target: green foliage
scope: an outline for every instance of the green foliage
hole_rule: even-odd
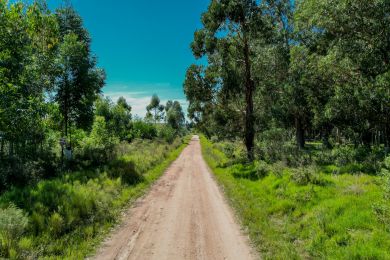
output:
[[[125,140],[130,141],[131,139],[130,130],[131,132],[131,121],[132,117],[131,112],[131,107],[126,101],[123,97],[120,97],[115,105],[112,102],[109,98],[99,97],[95,103],[96,110],[95,113],[98,116],[104,117],[108,128],[111,135],[117,136],[121,141]]]
[[[109,174],[111,178],[121,178],[122,182],[129,185],[133,185],[143,181],[143,176],[139,173],[137,171],[135,167],[134,162],[130,161],[128,161],[121,159],[123,160],[117,160],[111,163],[110,166]]]
[[[258,140],[256,143],[256,152],[258,156],[268,162],[272,163],[278,161],[283,160],[286,152],[286,148],[285,146],[288,140],[288,137],[285,129],[277,128],[273,128],[265,131],[259,135]]]
[[[104,85],[105,77],[104,71],[100,69],[96,68],[96,60],[92,55],[90,49],[90,39],[87,32],[83,27],[82,21],[79,15],[71,8],[69,7],[62,10],[58,10],[57,15],[58,21],[60,28],[60,38],[61,42],[58,51],[58,57],[56,62],[58,63],[58,74],[56,82],[56,92],[55,99],[58,104],[62,116],[64,133],[68,137],[68,128],[72,123],[84,129],[88,129],[92,125],[93,119],[93,104],[96,99],[99,92]]]
[[[115,136],[111,135],[107,127],[104,117],[97,116],[93,124],[92,128],[91,133],[85,140],[85,144],[83,144],[83,150],[84,148],[83,154],[86,158],[94,164],[101,164],[107,161],[112,158],[115,145],[119,143],[119,139]]]
[[[158,132],[157,136],[162,139],[169,143],[172,143],[175,139],[177,135],[177,130],[168,125],[163,125],[165,126],[161,126],[158,128]]]
[[[382,177],[383,175],[384,182],[384,186],[386,199],[389,199],[390,197],[390,156],[389,156],[384,160],[381,172]]]
[[[166,115],[166,121],[168,125],[174,129],[178,130],[183,127],[183,126],[185,122],[185,118],[181,105],[178,101],[168,101],[165,107]]]
[[[145,122],[141,120],[135,120],[132,125],[132,127],[131,134],[132,138],[151,139],[157,137],[157,131],[156,126],[147,122]]]
[[[285,165],[259,162],[261,172],[268,172],[258,179],[255,164],[249,165],[236,164],[226,167],[228,158],[219,150],[222,146],[210,143],[203,135],[201,141],[203,155],[236,211],[256,248],[263,259],[304,259],[308,258],[345,259],[389,259],[390,246],[389,211],[390,205],[388,199],[383,199],[384,191],[380,185],[381,177],[368,175],[363,173],[356,175],[345,173],[337,175],[321,173],[321,168],[310,166],[299,168],[291,168]]]
[[[5,257],[13,255],[22,258],[84,258],[102,238],[102,234],[106,234],[118,218],[121,209],[128,204],[129,200],[138,197],[155,179],[159,177],[185,146],[181,139],[177,139],[171,144],[160,141],[148,141],[140,140],[133,143],[122,143],[115,147],[115,160],[105,167],[87,171],[73,172],[55,179],[41,181],[36,185],[23,188],[14,188],[0,196],[0,207],[12,202],[24,211],[12,206],[4,210],[0,210],[0,237],[6,242],[12,241],[12,244],[6,244],[7,248],[2,247],[2,253]],[[28,212],[28,216],[24,212]]]
[[[164,106],[160,104],[160,100],[158,96],[155,94],[154,94],[151,99],[150,104],[146,107],[147,111],[146,119],[151,120],[149,119],[154,120],[154,123],[160,122],[163,119],[164,115]]]
[[[23,234],[26,228],[28,223],[28,219],[26,215],[23,210],[19,209],[12,204],[10,204],[6,209],[0,209],[0,256],[5,257],[15,258],[16,254],[15,250],[17,250],[17,242]]]
[[[298,149],[303,150],[308,141],[321,141],[326,148],[340,145],[344,149],[351,144],[376,150],[390,145],[389,124],[390,112],[389,77],[390,65],[389,16],[390,6],[386,0],[352,2],[348,0],[335,2],[330,0],[272,1],[262,1],[212,0],[201,18],[203,27],[195,33],[191,47],[195,58],[207,57],[207,66],[190,65],[185,76],[184,90],[189,102],[189,117],[198,129],[209,137],[216,135],[221,139],[242,138],[250,154],[254,132],[257,136],[257,151],[260,158],[270,162],[281,160],[284,153],[281,144],[294,138],[291,132],[295,132],[295,143]],[[351,162],[345,151],[338,151],[339,165]],[[378,159],[372,164],[364,163],[363,168],[372,171],[379,171]],[[292,165],[296,158],[285,157]],[[366,153],[374,158],[376,153]]]

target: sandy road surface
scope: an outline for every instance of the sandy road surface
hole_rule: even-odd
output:
[[[212,177],[202,157],[199,138],[194,136],[189,145],[161,178],[156,183],[148,194],[137,202],[127,213],[123,223],[103,245],[98,252],[94,259],[156,259],[160,260],[203,259],[227,259],[238,260],[253,259],[247,240],[240,232],[240,228],[235,222],[232,212]]]

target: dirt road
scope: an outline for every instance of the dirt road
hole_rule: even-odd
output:
[[[159,259],[175,260],[188,259],[227,259],[238,260],[253,259],[247,240],[240,232],[240,228],[236,223],[232,212],[212,177],[202,157],[199,138],[194,136],[177,160],[173,163],[164,175],[152,188],[150,192],[136,203],[134,207],[127,212],[124,222],[103,245],[94,259]]]

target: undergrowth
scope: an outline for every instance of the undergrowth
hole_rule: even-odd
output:
[[[15,259],[82,259],[91,254],[96,246],[113,226],[117,221],[121,210],[131,201],[138,197],[160,176],[186,145],[179,137],[172,144],[162,141],[145,141],[139,140],[129,144],[122,144],[116,147],[116,159],[107,165],[92,171],[71,172],[57,179],[40,181],[36,186],[12,189],[0,196],[0,257]]]
[[[340,173],[340,166],[317,167],[313,165],[294,167],[289,167],[282,163],[269,164],[257,161],[251,164],[247,164],[229,159],[221,148],[221,144],[214,144],[202,136],[201,141],[204,158],[212,169],[218,181],[223,187],[242,223],[248,232],[255,247],[263,259],[390,259],[390,204],[383,186],[383,177],[359,173],[350,174],[346,168]]]

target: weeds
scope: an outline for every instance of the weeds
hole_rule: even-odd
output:
[[[331,165],[314,165],[318,155],[306,156],[306,164],[293,162],[294,167],[280,161],[272,164],[260,161],[252,164],[232,163],[230,158],[221,156],[220,145],[212,144],[205,138],[201,136],[202,151],[207,162],[212,169],[218,181],[223,187],[227,195],[260,254],[263,259],[390,259],[389,201],[383,197],[386,193],[380,184],[384,182],[381,177],[361,173],[362,167],[355,169],[351,167]],[[346,154],[337,152],[341,163],[352,162]],[[330,156],[330,162],[334,163],[331,152],[327,152]],[[356,165],[355,154],[351,165]],[[355,170],[355,174],[350,174],[347,170]],[[221,168],[221,161],[226,166]],[[383,172],[388,169],[385,164]],[[212,156],[213,152],[219,156]]]
[[[56,179],[41,181],[37,185],[23,188],[15,188],[0,196],[0,231],[1,245],[0,256],[14,258],[56,258],[79,259],[83,258],[90,252],[103,233],[107,232],[115,223],[120,211],[130,200],[142,194],[146,187],[151,184],[178,155],[184,146],[182,140],[177,139],[170,144],[164,141],[146,141],[138,140],[130,144],[120,144],[115,150],[115,155],[117,159],[112,161],[109,165],[93,171],[74,172]],[[11,202],[19,207],[7,206]]]

